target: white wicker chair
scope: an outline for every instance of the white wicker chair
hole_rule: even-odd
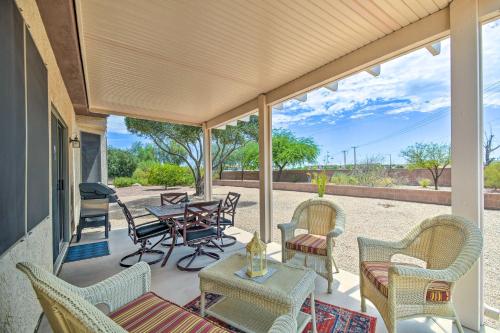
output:
[[[282,235],[282,261],[286,262],[294,257],[297,252],[302,252],[305,256],[305,261],[303,265],[314,268],[316,272],[328,281],[328,293],[332,293],[333,275],[333,266],[338,274],[338,269],[333,256],[333,249],[335,245],[334,238],[343,233],[345,226],[345,214],[342,208],[331,201],[323,198],[315,198],[302,202],[295,210],[291,222],[278,225]],[[307,230],[307,235],[295,235],[296,229],[303,229]]]
[[[144,262],[139,262],[133,266],[97,284],[84,288],[74,286],[60,279],[38,266],[30,263],[18,263],[17,268],[23,272],[29,279],[34,289],[45,314],[54,332],[72,332],[121,333],[128,332],[98,309],[95,305],[103,303],[109,307],[110,311],[114,311],[150,292],[151,280],[150,266]],[[289,315],[284,315],[277,318],[269,333],[287,333],[296,330],[296,321]],[[225,332],[226,330],[220,327],[215,327],[209,332]]]
[[[358,237],[360,260],[360,286],[362,311],[366,311],[365,299],[369,299],[376,307],[380,313],[390,333],[396,333],[396,320],[432,316],[453,319],[460,333],[464,332],[453,305],[453,291],[456,281],[467,272],[478,259],[482,249],[482,233],[475,225],[460,217],[451,215],[442,215],[425,220],[411,231],[400,242],[388,242]],[[417,267],[413,265],[394,263],[390,263],[392,256],[400,254],[420,259],[426,263],[426,268]],[[377,278],[369,268],[379,269]]]

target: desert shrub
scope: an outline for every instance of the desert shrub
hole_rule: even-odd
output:
[[[144,186],[151,185],[149,182],[149,175],[151,170],[154,166],[159,164],[159,162],[151,161],[143,161],[139,163],[138,164],[136,170],[133,172],[132,177],[133,178],[139,183]]]
[[[354,176],[343,173],[336,173],[332,175],[330,182],[334,184],[341,185],[359,185],[359,183],[358,179]]]
[[[193,184],[193,179],[192,174],[188,168],[172,164],[161,164],[157,163],[152,165],[149,171],[148,176],[148,183],[152,185],[174,186],[183,185],[189,185]]]
[[[432,184],[431,180],[426,178],[422,178],[424,179],[420,179],[418,182],[421,187],[426,188]]]
[[[375,184],[377,184],[374,186],[390,187],[394,185],[394,179],[390,177],[383,177],[379,179],[378,179]]]
[[[371,170],[360,170],[354,171],[350,174],[340,173],[335,173],[331,178],[331,183],[339,185],[357,185],[375,187],[388,187],[392,186],[396,183],[393,178],[386,176],[385,171],[378,169]]]
[[[137,164],[137,161],[135,157],[130,151],[126,150],[109,147],[107,152],[108,168],[108,173],[109,177],[130,177],[136,168]]]
[[[135,179],[134,179],[130,177],[117,177],[113,179],[113,185],[117,187],[127,187],[131,186],[136,183]]]
[[[495,162],[490,164],[485,168],[484,173],[485,180],[484,181],[485,187],[497,189],[500,188],[500,162]]]
[[[312,176],[312,183],[317,184],[317,188],[318,194],[319,197],[323,197],[326,189],[326,185],[328,181],[328,177],[325,172],[326,171],[323,171],[319,173],[313,173]]]

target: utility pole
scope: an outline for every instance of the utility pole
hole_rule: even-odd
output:
[[[356,169],[357,162],[356,157],[356,149],[359,147],[355,146],[350,147],[353,149],[354,155],[354,169]]]
[[[329,163],[329,159],[330,155],[329,156],[329,151],[326,152],[325,163],[325,167],[327,167]]]
[[[388,154],[389,158],[389,170],[392,170],[392,154]]]
[[[345,170],[347,168],[346,165],[346,158],[348,150],[342,150],[344,159],[344,166]]]

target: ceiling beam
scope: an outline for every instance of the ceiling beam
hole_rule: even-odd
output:
[[[335,82],[332,82],[324,86],[324,88],[325,88],[331,91],[331,92],[335,92],[338,91],[338,81],[333,81]]]
[[[486,22],[497,18],[500,17],[500,0],[481,0],[479,1],[478,12],[479,18],[482,23]]]
[[[440,54],[441,50],[441,42],[435,42],[437,43],[433,43],[426,46],[426,49],[432,54],[430,55],[436,56]]]
[[[332,81],[336,81],[362,71],[426,45],[449,35],[450,22],[449,17],[449,8],[445,8],[439,11],[394,32],[314,70],[266,93],[268,104],[273,105],[284,101],[295,96],[307,93],[307,92],[325,85]],[[211,127],[218,126],[244,114],[255,112],[257,108],[257,98],[250,101],[214,118],[206,123]]]
[[[306,102],[307,100],[307,93],[301,95],[300,96],[294,97],[294,99],[300,102]]]
[[[375,77],[376,77],[380,76],[381,70],[381,65],[379,64],[365,70],[366,72]]]
[[[207,127],[210,128],[218,127],[222,125],[226,124],[232,121],[233,119],[242,117],[256,112],[258,104],[257,103],[257,98],[255,98],[237,107],[214,118],[208,121],[207,122]]]

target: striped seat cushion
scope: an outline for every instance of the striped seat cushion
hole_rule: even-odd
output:
[[[296,251],[323,256],[327,256],[326,237],[317,235],[307,234],[301,234],[286,242],[286,248],[290,250]]]
[[[392,264],[391,262],[362,262],[361,267],[363,275],[367,277],[384,296],[388,297],[388,271]],[[434,281],[429,284],[426,295],[426,300],[433,302],[446,302],[450,300],[450,286],[447,282],[439,281]],[[411,265],[417,267],[416,265]],[[411,264],[404,264],[409,265]]]
[[[140,297],[110,314],[110,318],[129,332],[146,333],[182,333],[186,332],[199,333],[211,333],[228,332],[228,331],[213,323],[201,317],[163,299],[152,292],[148,292]]]

